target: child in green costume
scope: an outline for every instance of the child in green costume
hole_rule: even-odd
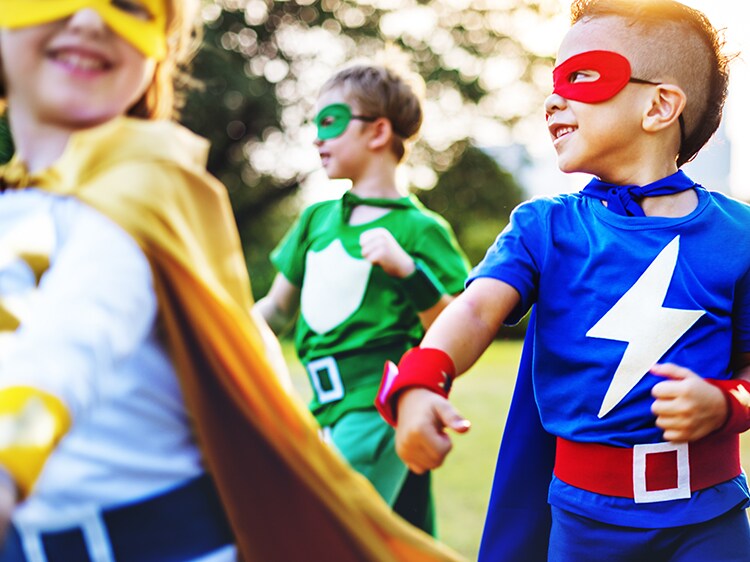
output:
[[[457,292],[462,291],[468,264],[444,218],[424,208],[415,197],[402,194],[395,183],[396,168],[405,157],[407,141],[417,134],[422,122],[421,105],[415,82],[389,68],[375,65],[357,65],[340,70],[324,84],[318,103],[316,143],[323,166],[331,179],[350,179],[353,187],[340,199],[317,203],[306,209],[270,257],[279,272],[267,296],[255,305],[275,332],[283,331],[300,309],[295,338],[297,352],[308,373],[313,391],[310,407],[327,436],[355,469],[364,474],[395,511],[417,526],[434,534],[434,517],[429,477],[411,474],[395,452],[394,432],[375,411],[374,402],[385,361],[399,358],[404,351],[419,342],[425,330]]]

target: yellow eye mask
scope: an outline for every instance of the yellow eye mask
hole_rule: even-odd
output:
[[[146,56],[160,61],[166,56],[166,19],[167,13],[166,0],[0,0],[0,27],[17,28],[32,26],[51,22],[69,17],[81,9],[88,8],[96,10],[109,27]]]

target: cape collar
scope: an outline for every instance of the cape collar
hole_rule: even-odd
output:
[[[645,213],[636,200],[645,197],[668,195],[679,193],[697,186],[682,170],[678,170],[676,173],[644,186],[632,185],[618,185],[605,182],[596,178],[592,179],[581,192],[584,195],[607,202],[607,208],[615,213],[626,216],[633,216],[644,217]]]
[[[347,224],[352,212],[355,207],[362,205],[385,208],[402,209],[414,208],[414,204],[410,197],[392,198],[364,198],[354,194],[347,190],[342,197],[342,220]]]

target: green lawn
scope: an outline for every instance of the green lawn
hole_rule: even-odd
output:
[[[493,344],[472,369],[457,382],[451,396],[452,401],[473,424],[470,433],[454,438],[454,449],[444,465],[434,473],[440,539],[471,560],[476,560],[501,434],[513,388],[520,351],[520,342],[498,342]],[[304,373],[289,347],[284,347],[295,384],[306,399],[310,395]],[[746,469],[750,471],[750,439],[746,434],[743,440],[743,463]]]

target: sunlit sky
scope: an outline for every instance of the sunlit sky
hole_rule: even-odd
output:
[[[520,144],[526,147],[534,162],[532,170],[518,180],[533,194],[578,190],[589,178],[581,174],[564,175],[557,169],[555,153],[546,130],[541,101],[530,95],[518,78],[522,69],[518,60],[502,55],[487,60],[481,78],[494,93],[482,102],[501,116],[505,110],[523,107],[531,117],[524,120],[511,131],[500,120],[461,105],[454,90],[428,96],[425,101],[425,120],[421,137],[438,151],[469,134],[479,146],[491,148]],[[746,28],[750,15],[750,3],[733,0],[682,0],[685,4],[703,11],[717,28],[725,30],[728,51],[741,53],[730,68],[730,90],[721,131],[685,169],[694,179],[708,188],[724,190],[737,197],[750,200],[750,115],[746,108],[750,93],[750,36]],[[554,55],[569,26],[568,10],[571,0],[558,0],[561,8],[559,16],[549,21],[514,19],[507,20],[525,48],[539,55]],[[433,46],[445,31],[436,26],[435,18],[426,7],[411,0],[392,0],[388,3],[399,12],[381,22],[381,29],[389,37],[429,37]],[[302,136],[291,148],[285,147],[286,161],[294,162],[309,170],[319,169],[310,175],[305,191],[311,200],[336,196],[320,165],[316,152],[310,144],[315,132],[302,126]],[[325,50],[328,58],[323,66],[308,64],[309,68],[300,78],[314,93],[332,69],[346,61],[346,53],[333,43]],[[425,166],[408,166],[403,177],[405,183],[424,188],[435,183],[435,172]],[[253,163],[259,169],[278,170],[280,159],[265,143],[253,155]],[[453,59],[443,52],[444,63],[470,72],[477,61],[468,57]],[[321,35],[308,35],[305,40],[314,42],[307,46],[297,36],[294,43],[300,49],[320,50]],[[297,111],[296,119],[301,122],[312,107],[293,103],[289,106]],[[471,0],[453,0],[450,5],[471,6]],[[728,177],[725,169],[731,150],[731,166]],[[541,84],[551,79],[546,69]]]
[[[750,162],[747,156],[750,152],[750,114],[747,110],[747,101],[750,97],[750,35],[747,30],[747,24],[750,19],[750,7],[748,3],[731,0],[691,0],[683,2],[703,11],[717,27],[726,29],[726,36],[729,50],[740,52],[740,57],[732,63],[730,78],[730,93],[725,115],[725,125],[732,148],[730,183],[730,189],[733,194],[747,199],[750,198]]]
[[[750,19],[750,4],[733,0],[681,0],[685,4],[703,11],[717,28],[725,30],[728,52],[740,52],[740,57],[734,60],[731,65],[729,95],[724,115],[724,131],[726,139],[720,135],[711,140],[694,161],[685,167],[686,172],[709,188],[727,189],[733,196],[750,199],[750,147],[750,113],[747,109],[747,101],[750,97],[750,35],[747,31],[747,23]],[[545,189],[546,179],[554,177],[554,153],[549,142],[532,142],[527,145],[535,156],[542,159],[540,174],[543,178],[541,187],[537,186],[538,191],[550,193],[555,190],[557,182],[550,182],[549,189]],[[731,162],[730,173],[727,185],[711,185],[712,174],[720,161],[725,158],[727,150],[731,150]],[[559,43],[567,28],[567,21],[562,18],[553,24],[554,30],[544,29],[544,40]],[[589,179],[582,175],[572,175],[569,179],[573,188],[577,188]],[[541,137],[547,135],[544,126],[540,121],[537,133]],[[569,0],[559,0],[566,11],[570,4]]]

